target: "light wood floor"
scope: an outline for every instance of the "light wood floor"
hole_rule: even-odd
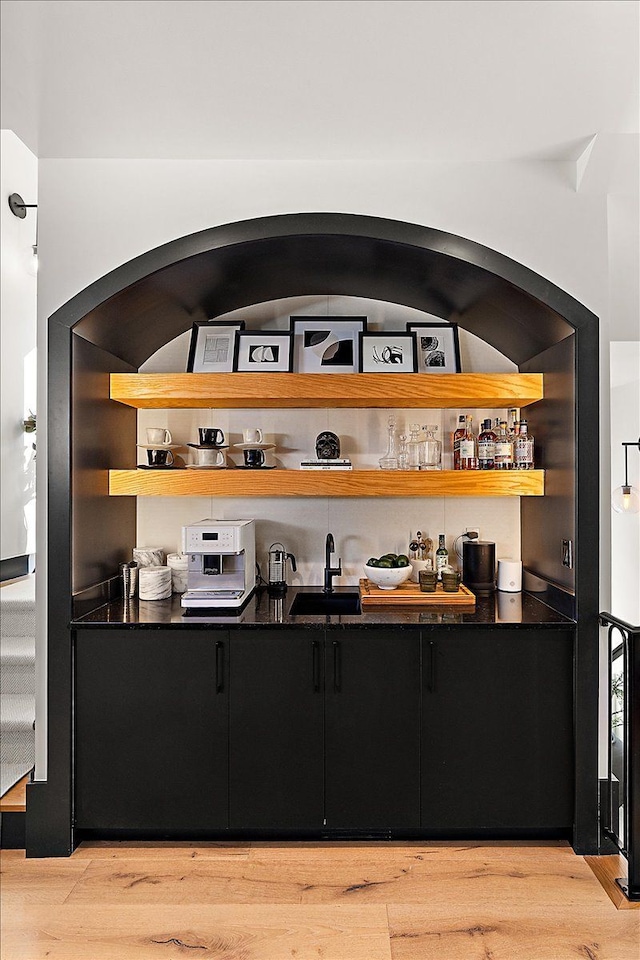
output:
[[[494,960],[639,960],[640,910],[618,910],[586,862],[563,843],[344,843],[294,843],[208,844],[85,843],[68,859],[26,860],[23,851],[2,852],[2,960],[182,960],[186,957],[226,960]]]

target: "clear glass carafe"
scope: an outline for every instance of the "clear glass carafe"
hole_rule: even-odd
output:
[[[437,439],[436,434],[438,429],[437,425],[426,425],[422,428],[425,433],[425,439],[421,445],[421,449],[419,469],[424,470],[441,470],[441,442]]]
[[[407,470],[411,469],[409,465],[409,459],[407,445],[407,435],[403,434],[399,436],[398,463],[398,469],[403,470]]]
[[[392,415],[388,417],[387,426],[388,437],[387,450],[384,456],[379,459],[380,468],[384,470],[398,470],[398,449],[396,429],[397,425],[397,421],[395,416]]]
[[[419,438],[420,426],[414,423],[409,425],[409,435],[406,446],[407,454],[407,469],[418,470],[420,466],[421,452],[422,443]]]

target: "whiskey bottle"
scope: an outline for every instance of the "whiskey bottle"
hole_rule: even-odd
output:
[[[461,439],[459,449],[459,469],[465,470],[478,469],[478,464],[476,438],[473,433],[472,416],[466,416],[465,436]]]
[[[507,432],[512,441],[515,441],[515,438],[519,431],[519,410],[516,408],[511,408],[508,410],[507,425]]]
[[[448,565],[448,552],[445,545],[445,534],[439,534],[439,545],[436,551],[435,556],[437,578],[440,582],[442,579],[442,568]]]
[[[491,419],[485,419],[482,424],[482,429],[478,436],[478,463],[479,469],[494,469],[496,433],[491,429]]]
[[[514,445],[514,468],[519,470],[534,469],[534,437],[528,433],[528,425],[526,420],[521,420],[519,426],[519,431],[515,438]]]
[[[460,469],[460,450],[459,452],[460,443],[465,434],[466,428],[466,419],[465,415],[460,415],[458,419],[458,426],[452,435],[453,459],[453,465],[454,469]]]
[[[498,435],[497,435],[494,447],[494,469],[509,470],[513,468],[513,442],[509,436],[506,421],[501,421]]]

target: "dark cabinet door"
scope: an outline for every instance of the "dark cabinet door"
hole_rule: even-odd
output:
[[[233,633],[231,640],[230,753],[230,825],[242,829],[318,829],[323,824],[323,672],[322,667],[323,631],[241,630]]]
[[[228,817],[227,772],[228,730],[228,636],[224,632],[104,629],[77,631],[75,645],[75,818],[77,827],[147,831],[184,831],[227,827]]]
[[[326,673],[326,823],[328,828],[376,830],[419,827],[420,639],[418,632],[389,629],[327,631],[325,651]]]
[[[423,634],[422,828],[427,829],[465,829],[566,828],[573,821],[573,794],[572,635],[567,632],[535,630],[470,631],[462,635]]]

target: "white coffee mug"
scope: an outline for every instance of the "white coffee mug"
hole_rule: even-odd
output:
[[[226,466],[226,453],[223,449],[205,448],[194,448],[194,452],[196,459],[196,464],[201,466],[220,467]]]
[[[259,428],[247,428],[243,430],[243,440],[245,444],[250,443],[263,443],[263,431]]]
[[[160,444],[165,445],[173,443],[170,431],[164,428],[146,428],[147,444]]]

